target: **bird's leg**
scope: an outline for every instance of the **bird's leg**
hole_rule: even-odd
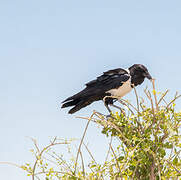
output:
[[[109,104],[104,103],[106,104],[104,104],[107,109],[111,115],[111,110],[108,105]]]
[[[110,114],[106,116],[107,121],[109,118],[115,119],[114,118],[111,114],[111,110],[107,104],[105,104],[105,106],[109,112]]]
[[[122,108],[118,106],[113,104],[113,103],[117,101],[124,105],[126,104],[124,103],[118,98],[117,98],[115,99],[114,99],[112,104],[110,104],[111,106],[116,108],[120,110],[122,114],[123,113],[125,116],[125,110]]]
[[[120,110],[121,112],[121,113],[125,114],[125,113],[124,109],[120,108],[120,107],[113,104],[109,104],[112,106]]]
[[[109,100],[105,98],[111,98],[107,96],[106,95],[103,99],[105,107],[106,107],[110,114],[111,114],[111,110],[108,106],[108,101],[106,100]]]
[[[104,102],[105,107],[106,107],[110,114],[106,116],[107,121],[109,118],[115,119],[113,118],[115,117],[112,117],[111,113],[111,109],[109,107],[107,102],[106,101],[106,97],[107,99],[106,95],[103,100]],[[110,98],[110,97],[109,96],[109,98]]]
[[[104,100],[104,104],[107,109],[108,110],[110,114],[108,115],[106,115],[106,119],[108,120],[109,118],[113,118],[111,114],[111,110],[108,105],[107,102],[106,104]]]

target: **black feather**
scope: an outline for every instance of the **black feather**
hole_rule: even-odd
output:
[[[64,103],[61,108],[65,108],[71,106],[73,106],[80,102],[80,100],[76,99],[74,100],[72,100]]]
[[[84,107],[85,107],[93,102],[89,100],[90,101],[84,100],[83,100],[81,101],[74,106],[74,107],[67,113],[72,114],[78,111]]]

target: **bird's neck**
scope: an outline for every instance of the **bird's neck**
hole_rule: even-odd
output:
[[[144,77],[137,75],[133,75],[135,76],[131,76],[131,84],[133,84],[135,86],[142,84],[144,80]]]

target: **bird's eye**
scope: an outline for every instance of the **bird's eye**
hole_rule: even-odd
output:
[[[144,71],[143,69],[139,67],[137,70],[137,71],[141,72],[145,72]]]

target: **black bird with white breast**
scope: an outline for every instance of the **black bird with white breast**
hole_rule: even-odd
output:
[[[150,81],[152,78],[147,69],[144,65],[140,64],[135,64],[127,69],[123,69],[121,68],[110,70],[104,73],[96,79],[91,81],[87,83],[85,89],[84,89],[78,93],[68,98],[61,103],[63,103],[62,108],[73,106],[73,107],[68,113],[72,114],[89,105],[95,101],[102,100],[106,97],[105,100],[105,105],[110,112],[108,105],[113,105],[114,100],[117,99],[114,97],[121,98],[128,93],[135,87],[138,85],[142,84],[145,78],[148,78]],[[112,97],[109,96],[114,96]]]

